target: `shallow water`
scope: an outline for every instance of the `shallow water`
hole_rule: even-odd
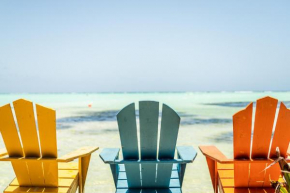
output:
[[[25,98],[39,104],[50,107],[56,110],[57,122],[57,129],[58,151],[59,157],[82,146],[99,146],[100,150],[93,154],[86,183],[86,192],[114,192],[115,190],[109,166],[102,163],[99,154],[104,147],[120,147],[120,140],[115,116],[119,110],[130,103],[142,100],[152,100],[167,104],[175,110],[181,117],[181,124],[178,138],[177,145],[191,145],[197,150],[198,155],[195,161],[187,166],[183,187],[183,193],[196,192],[212,192],[212,187],[205,159],[198,149],[198,145],[206,145],[215,144],[227,157],[232,158],[232,115],[246,106],[249,102],[268,95],[277,98],[282,101],[286,101],[286,105],[290,105],[290,92],[205,92],[201,93],[107,93],[97,94],[89,93],[53,94],[0,94],[0,104],[1,106],[19,98]],[[9,163],[0,162],[0,192],[4,189],[14,177],[14,173]],[[4,147],[3,141],[0,137],[0,148]],[[87,106],[91,104],[90,108]]]

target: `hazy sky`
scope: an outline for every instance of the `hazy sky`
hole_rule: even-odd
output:
[[[257,90],[290,90],[290,1],[256,0],[189,0],[185,1],[179,0],[134,0],[130,1],[120,0],[116,1],[104,0],[100,1],[94,0],[38,0],[32,1],[2,0],[0,4],[0,92],[85,92],[162,91],[208,91]]]

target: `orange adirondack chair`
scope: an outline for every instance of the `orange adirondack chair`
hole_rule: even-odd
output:
[[[250,103],[245,109],[238,112],[233,116],[233,149],[234,159],[229,159],[214,146],[201,146],[199,147],[201,151],[206,157],[207,162],[214,190],[215,193],[219,191],[223,193],[248,193],[261,192],[266,193],[275,191],[271,187],[270,180],[278,180],[280,175],[280,169],[278,164],[276,164],[269,169],[264,170],[276,157],[275,149],[279,146],[282,156],[287,156],[287,150],[290,138],[290,111],[281,101],[280,108],[277,108],[278,100],[270,97],[266,97],[261,99],[257,100],[256,106],[252,140],[251,137],[252,127],[253,103]],[[277,109],[278,115],[274,132],[273,129],[276,111]]]
[[[76,192],[78,187],[80,193],[84,192],[84,187],[87,173],[92,152],[96,151],[99,147],[85,147],[59,158],[57,154],[56,125],[56,118],[55,111],[53,110],[36,104],[34,113],[34,107],[32,102],[21,99],[13,102],[14,109],[11,109],[10,104],[0,107],[0,129],[6,148],[0,150],[0,161],[10,161],[14,170],[16,177],[4,191],[6,193],[16,192],[51,193],[57,193]],[[79,157],[79,163],[64,163],[72,161]],[[36,114],[37,122],[34,119]],[[15,113],[15,118],[12,114]],[[18,126],[19,134],[17,130]]]

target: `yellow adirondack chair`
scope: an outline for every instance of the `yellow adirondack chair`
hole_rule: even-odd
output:
[[[10,161],[14,170],[16,177],[3,192],[5,193],[18,192],[49,193],[67,193],[76,192],[78,187],[80,193],[84,192],[84,187],[90,160],[91,154],[99,148],[97,147],[84,147],[64,156],[58,158],[57,151],[56,126],[56,116],[54,110],[36,104],[34,109],[33,102],[21,99],[13,102],[14,111],[9,104],[0,107],[0,129],[6,148],[0,150],[0,161]],[[79,163],[67,163],[79,157]],[[37,118],[37,123],[35,120],[35,114]],[[16,130],[18,125],[19,132]]]

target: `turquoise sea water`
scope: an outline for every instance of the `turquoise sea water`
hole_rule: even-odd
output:
[[[196,192],[212,192],[212,187],[205,159],[198,149],[198,145],[215,144],[227,157],[232,158],[232,115],[243,108],[250,102],[265,96],[272,96],[284,102],[290,108],[290,92],[191,92],[186,93],[79,93],[51,94],[0,94],[0,106],[4,105],[20,98],[24,98],[45,106],[50,107],[56,110],[57,122],[57,127],[58,149],[59,156],[63,155],[82,146],[99,146],[100,150],[95,153],[92,157],[87,180],[86,187],[87,192],[114,192],[114,186],[110,170],[108,165],[103,164],[98,155],[104,147],[120,147],[120,142],[115,115],[122,108],[130,103],[142,100],[153,100],[161,103],[165,103],[174,109],[181,117],[181,122],[177,145],[192,145],[198,152],[198,156],[193,164],[190,164],[187,168],[183,188],[183,193]],[[4,189],[14,177],[13,170],[9,163],[0,162],[0,192]],[[0,148],[4,147],[3,141],[0,137]]]

